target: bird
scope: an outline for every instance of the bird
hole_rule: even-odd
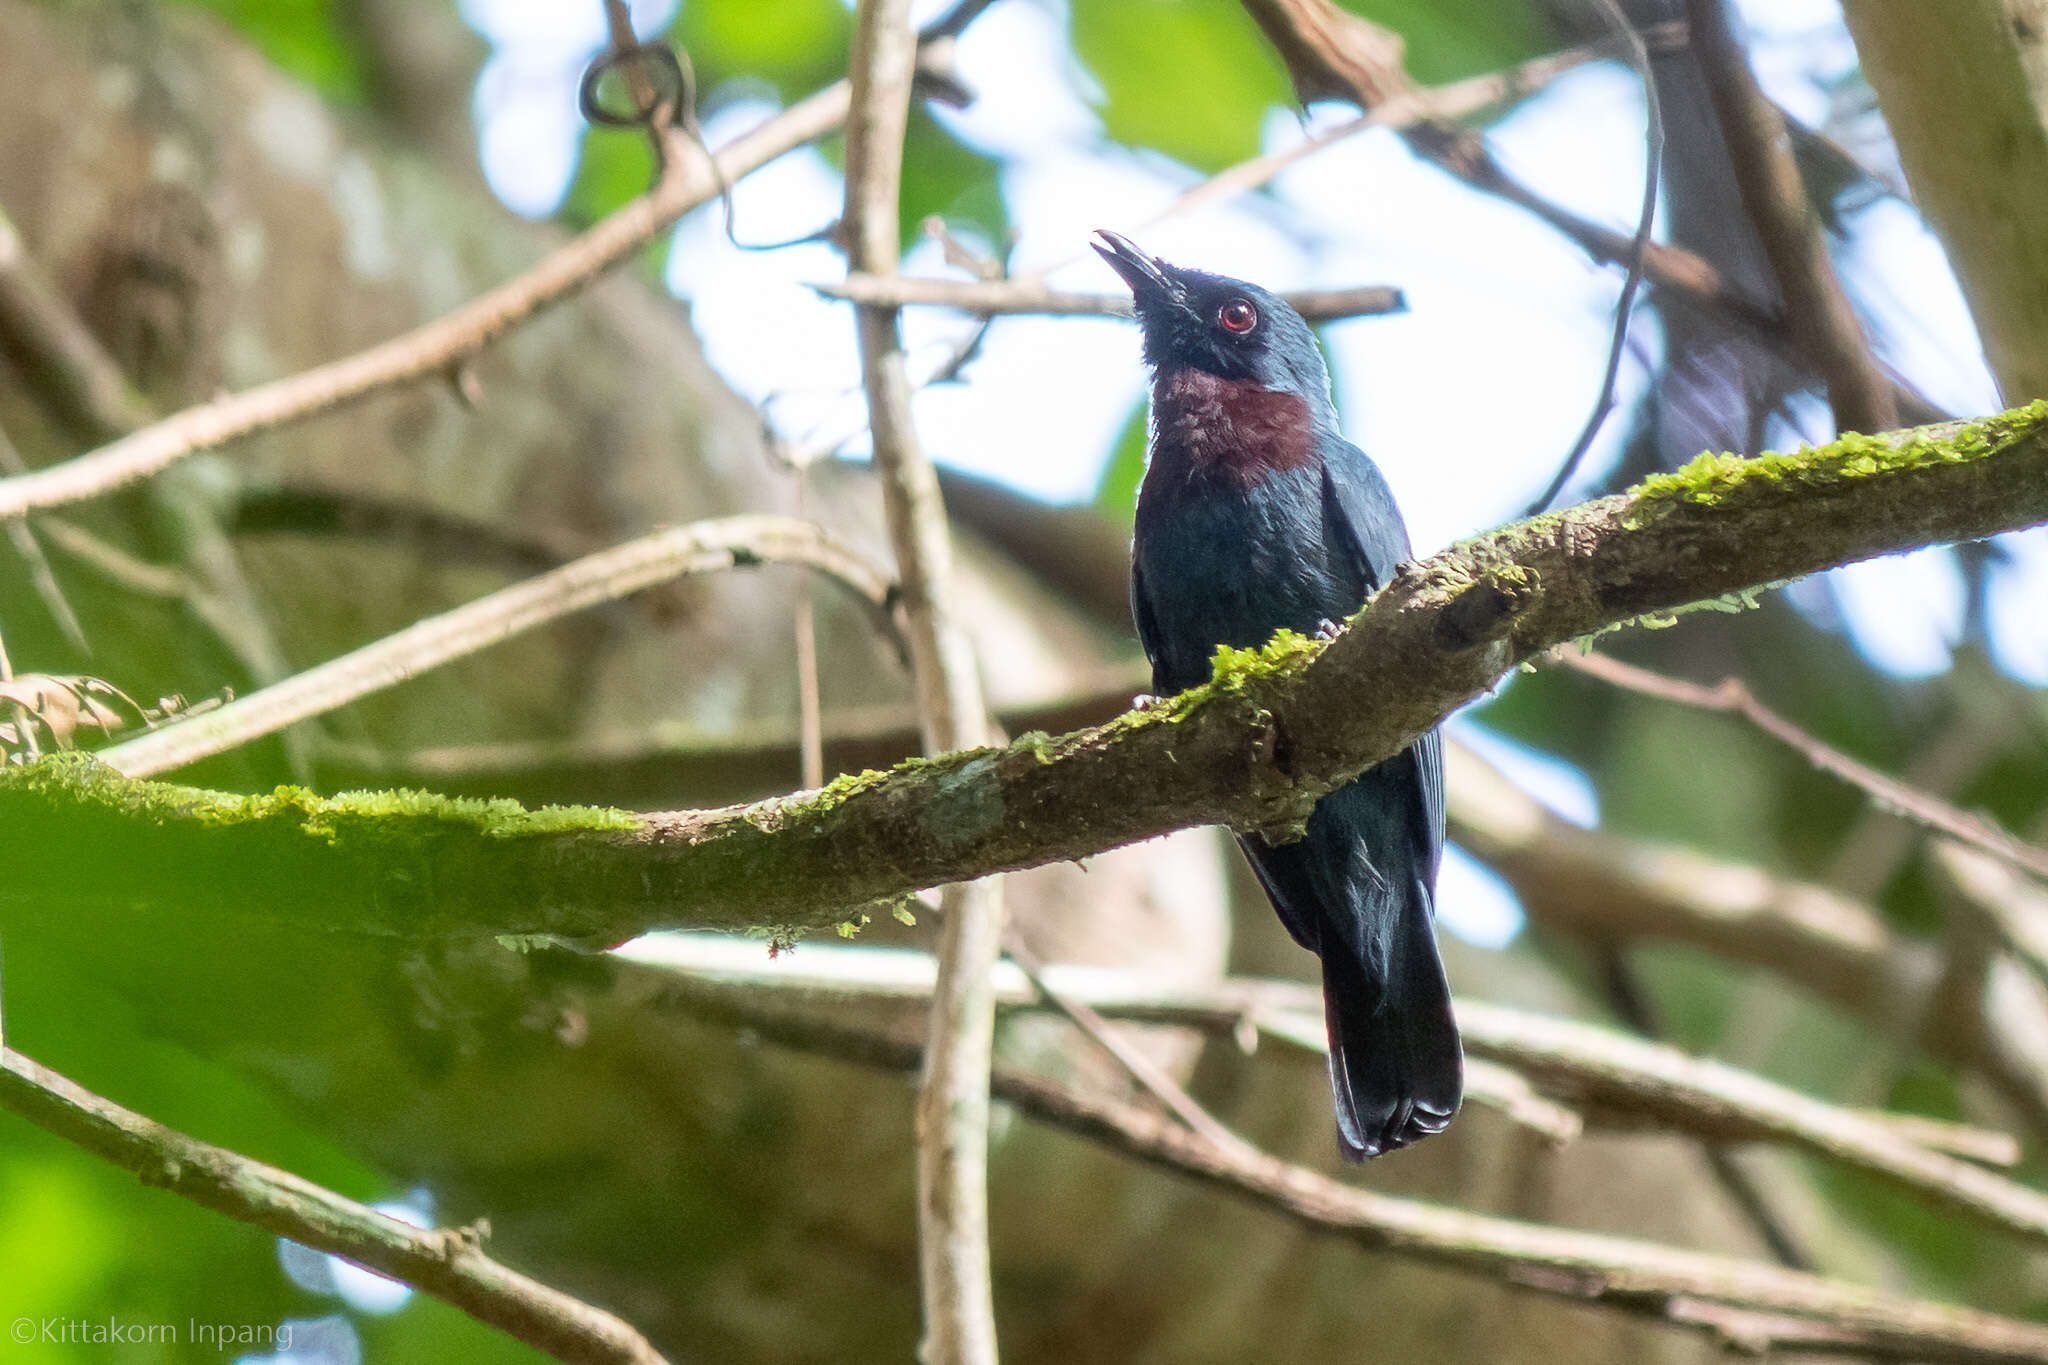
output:
[[[1154,258],[1120,235],[1103,229],[1092,246],[1130,288],[1152,382],[1148,459],[1137,501],[1130,587],[1131,611],[1160,697],[1208,682],[1217,647],[1257,648],[1281,629],[1328,638],[1412,555],[1405,524],[1381,470],[1340,434],[1326,366],[1312,329],[1295,310],[1266,288]],[[1289,935],[1320,958],[1339,1154],[1355,1163],[1442,1131],[1458,1111],[1464,1082],[1461,1047],[1434,927],[1434,898],[1446,826],[1441,737],[1436,730],[1319,799],[1297,841],[1242,834],[1238,842]]]

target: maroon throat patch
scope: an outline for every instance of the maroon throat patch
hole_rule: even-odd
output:
[[[1155,454],[1177,457],[1203,473],[1229,473],[1249,485],[1272,473],[1304,467],[1314,459],[1315,430],[1307,402],[1297,395],[1186,368],[1158,377],[1154,387]]]

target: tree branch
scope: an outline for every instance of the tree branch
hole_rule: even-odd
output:
[[[1603,654],[1561,651],[1556,658],[1565,666],[1634,693],[1703,710],[1738,716],[1806,759],[1813,767],[1861,790],[1886,811],[2048,880],[2048,850],[2025,842],[1995,824],[1865,764],[1828,745],[1762,704],[1739,678],[1728,678],[1711,687],[1671,678]]]
[[[1025,1115],[1164,1169],[1214,1186],[1317,1231],[1374,1250],[1458,1269],[1524,1289],[1702,1331],[1761,1351],[1807,1347],[1921,1361],[1984,1362],[2048,1361],[2048,1328],[1960,1308],[1909,1299],[1771,1266],[1620,1237],[1542,1226],[1373,1193],[1268,1156],[1215,1147],[1167,1118],[1025,1072],[999,1066],[991,1076],[994,1093]],[[916,1043],[847,1026],[835,1019],[764,1007],[756,998],[681,993],[671,1003],[687,1012],[741,1026],[779,1045],[893,1071],[917,1065]]]
[[[449,1303],[482,1322],[563,1361],[602,1365],[661,1365],[663,1359],[636,1329],[603,1310],[530,1279],[485,1254],[481,1227],[423,1231],[291,1174],[165,1127],[99,1096],[9,1048],[0,1048],[0,1107],[137,1175],[144,1182],[313,1249],[347,1258]]]
[[[186,904],[197,925],[232,912],[378,934],[554,933],[615,943],[654,927],[825,926],[854,906],[940,884],[1093,853],[1195,824],[1276,830],[1304,818],[1314,801],[1551,647],[1638,618],[1927,542],[1980,537],[2048,520],[2048,403],[1983,422],[1839,441],[1819,450],[1747,460],[1711,456],[1627,492],[1490,532],[1407,566],[1327,646],[1291,639],[1222,658],[1216,679],[1170,702],[1065,737],[1027,736],[1002,749],[970,750],[843,779],[820,791],[714,811],[651,814],[534,812],[419,797],[240,797],[123,780],[88,762],[54,762],[0,774],[0,906]],[[205,894],[163,871],[189,866]]]
[[[988,1242],[986,1172],[994,1003],[988,980],[1002,943],[1001,883],[987,879],[946,889],[937,953],[938,965],[916,1107],[919,1249],[925,1335],[919,1353],[924,1365],[995,1365],[997,1350]],[[935,470],[917,440],[897,309],[865,303],[855,312],[876,469],[898,568],[925,749],[934,754],[983,744],[991,736],[976,660],[952,602],[950,532]],[[846,135],[846,189],[841,231],[852,270],[886,278],[898,269],[902,159],[917,49],[908,0],[861,0],[849,62],[852,100]]]
[[[2041,61],[2039,14],[2022,0],[1990,0],[1955,6],[1898,5],[1884,0],[1847,0],[1842,9],[1865,75],[1875,91],[1917,204],[1953,264],[2002,392],[2014,399],[2048,393],[2048,301],[2039,284],[2048,277],[2048,65]]]
[[[891,587],[878,571],[813,525],[778,516],[748,515],[666,529],[596,553],[454,609],[190,720],[168,725],[99,752],[100,761],[130,776],[154,775],[226,751],[582,609],[620,598],[678,577],[767,562],[802,564],[847,586],[886,624]]]
[[[1589,1122],[1666,1127],[1710,1143],[1772,1142],[1808,1151],[1877,1176],[1934,1203],[2032,1240],[2048,1240],[2048,1195],[1928,1145],[1925,1120],[1836,1106],[1726,1064],[1598,1027],[1460,997],[1455,1007],[1467,1050],[1527,1078],[1543,1093],[1579,1106]],[[1247,1023],[1314,1053],[1327,1051],[1319,994],[1301,983],[1238,978],[1212,983],[1170,982],[1126,970],[1057,965],[1046,969],[1045,978],[1058,993],[1109,1018],[1195,1026],[1225,1034]],[[629,960],[722,987],[818,1004],[922,998],[931,992],[931,975],[916,953],[819,945],[786,964],[752,948],[740,960],[724,940],[681,934],[647,941],[620,951]],[[1037,1006],[1030,984],[1006,975],[997,985],[1008,1005]],[[1997,1150],[1999,1135],[1966,1128],[1958,1139],[1972,1150]]]
[[[1027,314],[1133,317],[1129,293],[1123,295],[1054,290],[1032,275],[984,282],[927,277],[878,276],[854,273],[841,282],[813,284],[812,288],[824,297],[886,307],[923,306],[944,307],[982,317]],[[1346,289],[1300,291],[1281,295],[1310,322],[1404,311],[1406,304],[1399,288],[1375,285]]]
[[[1511,176],[1492,156],[1480,134],[1453,121],[1455,116],[1433,111],[1426,116],[1401,120],[1416,151],[1475,188],[1518,206],[1574,241],[1596,260],[1627,265],[1639,259],[1645,276],[1669,295],[1739,323],[1799,365],[1808,364],[1782,311],[1739,292],[1710,261],[1682,248],[1652,241],[1639,243],[1628,234],[1591,221],[1545,198]],[[1299,89],[1350,99],[1374,116],[1416,97],[1416,87],[1401,65],[1400,45],[1345,22],[1330,0],[1245,0],[1245,8],[1259,21]],[[1942,416],[1915,394],[1895,382],[1890,385],[1894,402],[1915,420],[1934,420]],[[1652,49],[1668,47],[1686,26],[1667,25],[1640,33]],[[2022,399],[2033,392],[2025,389],[2008,396]]]

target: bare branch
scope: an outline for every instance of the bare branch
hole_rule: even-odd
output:
[[[0,1107],[137,1175],[143,1183],[165,1189],[217,1212],[320,1251],[338,1255],[448,1302],[476,1319],[561,1360],[586,1365],[661,1365],[663,1358],[639,1332],[611,1314],[523,1275],[490,1257],[483,1249],[484,1227],[423,1231],[284,1171],[177,1132],[98,1096],[7,1047],[0,1050]]]
[[[2048,889],[2013,875],[2007,859],[1989,857],[1978,847],[1944,839],[1934,845],[1934,862],[1942,880],[1958,893],[1964,906],[1984,923],[1994,939],[2043,984],[2048,987]]]
[[[2048,850],[2024,842],[1993,823],[1872,768],[1833,748],[1763,705],[1740,679],[1728,678],[1713,688],[1672,678],[1606,655],[1562,650],[1555,657],[1562,665],[1639,694],[1704,710],[1739,716],[1806,759],[1817,769],[1862,790],[1883,809],[2048,881]]]
[[[1477,189],[1513,203],[1576,242],[1596,260],[1640,267],[1647,278],[1669,295],[1739,323],[1799,365],[1808,363],[1783,312],[1734,288],[1710,262],[1682,248],[1635,237],[1588,220],[1556,204],[1515,179],[1492,156],[1480,134],[1455,122],[1454,113],[1430,109],[1424,116],[1399,120],[1417,151]],[[1300,87],[1353,100],[1371,116],[1383,116],[1417,95],[1417,89],[1402,67],[1399,47],[1333,17],[1330,0],[1245,0],[1245,6],[1259,21]],[[1917,421],[1937,420],[1942,414],[1894,380],[1889,384],[1898,411]],[[1680,40],[1685,25],[1663,25],[1639,35],[1651,49],[1665,48]]]
[[[926,277],[874,276],[856,273],[837,283],[812,284],[814,290],[825,297],[887,307],[918,306],[944,307],[982,317],[1025,314],[1132,317],[1130,295],[1053,290],[1034,275],[985,282]],[[1310,322],[1402,311],[1406,305],[1400,290],[1390,286],[1365,286],[1349,289],[1302,291],[1281,295]]]
[[[1226,1146],[1243,1142],[1204,1108],[1157,1063],[1115,1031],[1088,1002],[1068,994],[1048,978],[1047,966],[1012,931],[1005,935],[1004,955],[1025,975],[1040,1000],[1064,1016],[1125,1069],[1139,1086],[1154,1096],[1189,1128],[1215,1145]],[[991,979],[992,996],[997,989]]]
[[[2001,957],[1983,987],[1952,988],[1935,949],[1894,933],[1874,908],[1826,886],[1780,878],[1762,868],[1577,827],[1557,817],[1466,748],[1448,747],[1450,836],[1511,882],[1533,920],[1601,943],[1676,942],[1769,971],[1841,1007],[1878,1035],[1986,1076],[2040,1134],[2048,1136],[2048,1060],[2037,1043],[2048,1031],[2048,993]]]
[[[880,573],[814,525],[776,516],[740,516],[662,530],[596,553],[458,607],[192,719],[167,726],[99,752],[100,760],[132,776],[150,776],[224,752],[575,612],[643,590],[675,578],[767,562],[800,564],[846,585],[886,622],[890,586]]]
[[[2048,1361],[2048,1328],[1947,1305],[1903,1298],[1813,1275],[1631,1239],[1533,1224],[1377,1194],[1268,1156],[1221,1149],[1168,1120],[1126,1103],[1080,1091],[1029,1073],[999,1066],[992,1075],[993,1092],[1025,1115],[1176,1173],[1210,1184],[1325,1234],[1371,1249],[1452,1268],[1521,1288],[1709,1333],[1725,1340],[1732,1329],[1757,1349],[1817,1347],[1887,1358],[1947,1362]],[[811,1013],[799,1017],[738,993],[676,990],[668,1002],[688,1012],[742,1026],[780,1045],[894,1071],[917,1065],[916,1044]]]
[[[1714,1143],[1765,1141],[1803,1149],[1880,1177],[1941,1206],[2033,1240],[2048,1240],[2048,1195],[1917,1142],[1914,1135],[1929,1132],[1924,1123],[1829,1104],[1735,1067],[1597,1027],[1461,997],[1455,1007],[1467,1050],[1528,1078],[1545,1094],[1574,1104],[1592,1123],[1663,1126]],[[1167,981],[1117,969],[1058,966],[1042,973],[1056,992],[1107,1017],[1192,1025],[1223,1034],[1246,1022],[1311,1052],[1326,1052],[1319,995],[1302,983],[1238,979],[1206,984]],[[739,960],[726,944],[692,935],[668,936],[621,950],[630,960],[738,988],[816,1002],[916,997],[930,992],[932,976],[917,954],[887,949],[812,948],[791,963],[770,962],[756,950]],[[1028,984],[1005,976],[997,982],[1004,1003],[1030,1005],[1038,1002]],[[1972,1129],[1967,1141],[1981,1148],[1997,1137]]]
[[[994,1018],[989,976],[1001,946],[1003,910],[1000,883],[987,879],[947,889],[916,1115],[920,1268],[925,1333],[919,1355],[926,1365],[993,1365],[997,1358],[987,1227],[986,1164]],[[925,749],[935,754],[985,743],[990,730],[976,659],[952,607],[950,533],[935,470],[918,442],[911,413],[911,388],[895,308],[860,304],[855,314],[874,456],[901,585]],[[904,143],[917,48],[907,0],[861,0],[849,62],[852,99],[846,134],[846,189],[841,231],[851,269],[882,278],[895,273],[899,255],[899,198]]]

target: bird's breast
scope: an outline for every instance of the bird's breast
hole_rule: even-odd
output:
[[[1153,404],[1155,458],[1161,454],[1192,473],[1233,478],[1248,486],[1270,474],[1304,468],[1315,459],[1316,431],[1308,403],[1298,395],[1190,369],[1161,374],[1155,382]]]

